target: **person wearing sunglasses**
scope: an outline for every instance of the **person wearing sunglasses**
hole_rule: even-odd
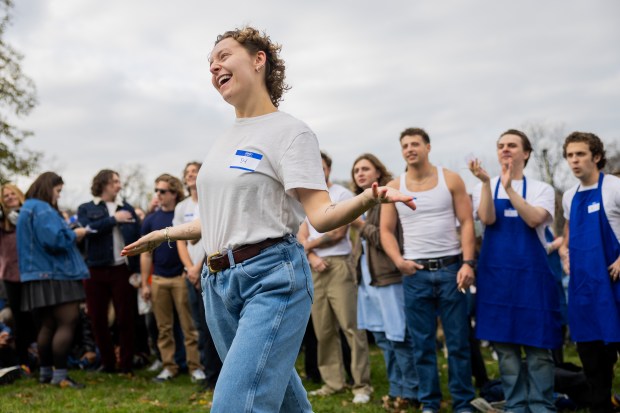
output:
[[[154,382],[165,382],[177,376],[179,372],[179,367],[175,360],[174,317],[174,309],[177,313],[183,333],[188,368],[193,382],[201,382],[205,380],[205,375],[200,360],[198,348],[198,333],[193,320],[189,303],[188,287],[183,276],[184,266],[179,256],[176,242],[144,253],[140,257],[142,286],[141,291],[142,296],[145,301],[151,300],[154,315],[159,333],[157,343],[164,369],[154,378]],[[184,199],[184,191],[182,182],[177,178],[168,174],[163,174],[155,179],[155,190],[159,203],[159,209],[146,217],[142,226],[142,233],[145,234],[168,227],[172,225],[176,205]],[[148,279],[152,274],[152,281],[149,286]]]

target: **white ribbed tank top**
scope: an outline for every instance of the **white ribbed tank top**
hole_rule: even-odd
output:
[[[404,240],[404,249],[403,258],[408,259],[428,259],[456,255],[461,253],[461,247],[456,228],[456,219],[453,202],[452,195],[446,183],[442,166],[437,166],[438,182],[436,186],[430,190],[419,192],[410,192],[406,186],[406,172],[400,176],[400,190],[403,194],[413,196],[417,209],[413,210],[401,203],[396,204],[397,209],[403,230]]]

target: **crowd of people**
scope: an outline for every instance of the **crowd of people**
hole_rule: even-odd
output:
[[[181,178],[162,173],[154,181],[155,200],[144,214],[119,197],[121,178],[115,170],[100,170],[92,180],[92,200],[79,206],[76,219],[66,219],[57,206],[64,180],[52,171],[39,175],[24,195],[14,184],[1,186],[0,275],[12,317],[0,324],[0,368],[23,365],[25,371],[38,369],[38,382],[73,388],[84,387],[67,375],[71,358],[104,374],[131,375],[149,359],[155,382],[167,382],[186,370],[193,380],[214,391],[212,412],[312,412],[310,400],[352,389],[354,404],[367,404],[373,397],[369,358],[369,337],[383,352],[389,385],[388,400],[429,413],[439,412],[442,398],[437,362],[437,331],[441,325],[447,351],[449,391],[455,413],[471,413],[477,388],[489,381],[480,352],[480,340],[490,343],[497,357],[506,412],[555,412],[555,377],[567,327],[577,347],[588,389],[581,405],[596,413],[612,412],[613,371],[620,347],[620,178],[603,172],[606,154],[601,140],[593,133],[575,132],[566,137],[562,152],[579,184],[565,193],[562,202],[566,224],[562,237],[549,236],[555,217],[555,190],[547,184],[524,175],[533,151],[526,134],[513,128],[499,135],[496,146],[500,175],[492,178],[477,159],[469,161],[469,170],[480,182],[469,195],[461,175],[430,162],[431,136],[423,128],[406,128],[398,138],[406,172],[394,177],[374,154],[361,154],[351,166],[351,190],[330,181],[332,158],[319,150],[317,138],[304,123],[277,109],[286,86],[279,46],[258,30],[247,27],[219,35],[209,59],[214,88],[235,108],[236,123],[215,145],[203,163],[188,162]],[[305,352],[307,377],[324,385],[307,394],[294,366],[301,349]],[[77,345],[83,354],[74,355],[77,342],[92,334],[94,345]],[[570,275],[567,301],[561,284],[562,274]]]

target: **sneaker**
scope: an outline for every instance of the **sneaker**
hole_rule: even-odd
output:
[[[16,380],[21,377],[21,370],[19,366],[14,366],[0,369],[0,385],[13,383]]]
[[[205,381],[206,380],[206,376],[202,369],[196,369],[192,371],[191,376],[191,382],[194,383],[201,383]]]
[[[322,387],[316,390],[311,391],[307,394],[310,396],[322,396],[320,397],[330,396],[339,392],[339,391],[336,390],[326,385],[323,385]]]
[[[155,372],[160,370],[163,366],[162,361],[158,359],[156,359],[147,369],[147,371],[151,372]]]
[[[365,404],[369,402],[370,401],[370,397],[368,394],[362,393],[357,393],[359,394],[355,394],[352,402],[355,404]]]
[[[154,378],[153,379],[154,382],[162,383],[170,380],[175,377],[169,369],[165,368],[159,373],[159,375]]]
[[[86,386],[85,385],[74,381],[74,380],[67,376],[67,377],[61,380],[60,382],[56,383],[51,383],[58,387],[63,389],[65,388],[82,389]]]

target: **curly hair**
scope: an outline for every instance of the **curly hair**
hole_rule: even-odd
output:
[[[597,168],[601,170],[605,167],[606,163],[606,153],[603,143],[598,136],[592,133],[574,131],[565,139],[565,143],[563,145],[563,156],[566,160],[567,152],[566,152],[568,144],[573,143],[581,142],[587,144],[591,153],[593,158],[597,155],[600,155],[600,160],[596,164]]]
[[[215,46],[221,41],[227,38],[232,38],[242,45],[249,53],[253,55],[260,51],[264,52],[266,56],[265,73],[265,82],[272,104],[277,107],[283,99],[283,93],[291,88],[285,81],[285,62],[279,56],[282,46],[271,41],[270,37],[266,33],[249,26],[245,26],[234,30],[228,31],[218,36],[215,42]]]
[[[109,169],[104,169],[99,171],[93,179],[91,187],[91,194],[96,197],[100,197],[102,195],[104,187],[112,180],[114,175],[119,175],[117,172]]]
[[[180,202],[185,198],[183,185],[181,180],[169,174],[165,173],[159,176],[155,179],[155,183],[162,182],[166,182],[169,186],[170,191],[176,194],[176,203]]]
[[[383,163],[374,155],[369,153],[364,153],[357,158],[353,163],[353,166],[351,170],[351,176],[352,180],[351,184],[351,188],[354,193],[359,194],[364,190],[355,183],[354,168],[357,163],[362,160],[366,160],[370,162],[380,174],[378,181],[379,186],[384,186],[392,180],[393,176],[387,169]]]

